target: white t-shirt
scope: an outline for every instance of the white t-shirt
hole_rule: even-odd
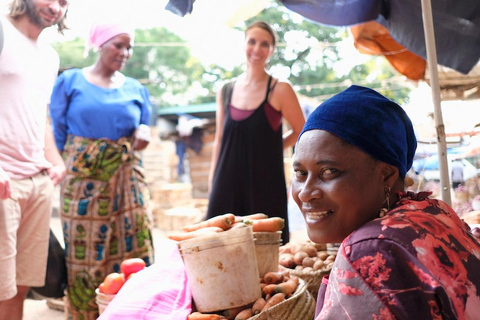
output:
[[[52,165],[45,159],[44,150],[45,131],[47,115],[47,108],[59,66],[59,58],[57,53],[49,44],[31,40],[16,29],[5,16],[0,16],[4,34],[4,46],[0,56],[0,167],[13,179],[25,179]]]

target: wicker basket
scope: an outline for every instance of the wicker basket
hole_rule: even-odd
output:
[[[288,271],[290,274],[298,277],[304,281],[307,285],[307,289],[313,297],[316,300],[321,283],[323,277],[329,274],[331,270],[331,267],[327,268],[323,268],[319,270],[315,271],[311,271],[297,270],[293,269]]]
[[[299,284],[296,290],[292,296],[284,301],[248,319],[251,320],[313,320],[314,318],[316,303],[315,305],[315,300],[307,289],[306,282],[299,278]]]

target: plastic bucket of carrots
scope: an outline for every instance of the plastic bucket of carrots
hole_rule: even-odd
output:
[[[115,298],[116,294],[107,294],[99,292],[99,291],[98,287],[95,291],[96,293],[96,301],[98,306],[99,312],[101,315],[111,301]]]
[[[279,259],[279,249],[282,242],[281,236],[282,232],[278,231],[279,232],[254,232],[253,234],[255,242],[255,246],[259,273],[259,277],[261,278],[267,273],[273,271],[275,272],[278,271]]]
[[[187,276],[196,308],[200,312],[213,312],[243,306],[253,302],[262,296],[259,283],[258,268],[253,234],[251,226],[221,232],[211,235],[203,236],[178,242],[179,249],[184,261]]]

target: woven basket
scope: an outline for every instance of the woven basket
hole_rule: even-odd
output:
[[[249,320],[313,320],[314,318],[316,305],[315,300],[307,289],[306,282],[299,278],[299,284],[296,290],[292,296],[284,301],[248,319]]]
[[[303,280],[307,284],[307,289],[313,297],[316,300],[321,283],[323,277],[329,274],[331,270],[331,267],[327,268],[323,268],[319,270],[315,271],[294,270],[296,269],[289,270],[290,275],[296,276]]]

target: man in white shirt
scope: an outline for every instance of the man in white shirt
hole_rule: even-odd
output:
[[[65,177],[65,165],[55,145],[51,128],[47,120],[47,108],[59,65],[58,55],[51,46],[39,40],[39,36],[45,28],[56,25],[60,33],[66,28],[64,21],[68,5],[68,0],[12,0],[8,16],[0,16],[3,32],[0,36],[3,47],[0,53],[0,275],[0,319],[21,320],[23,313],[23,303],[30,286],[43,286],[45,277],[53,190],[55,185]]]

